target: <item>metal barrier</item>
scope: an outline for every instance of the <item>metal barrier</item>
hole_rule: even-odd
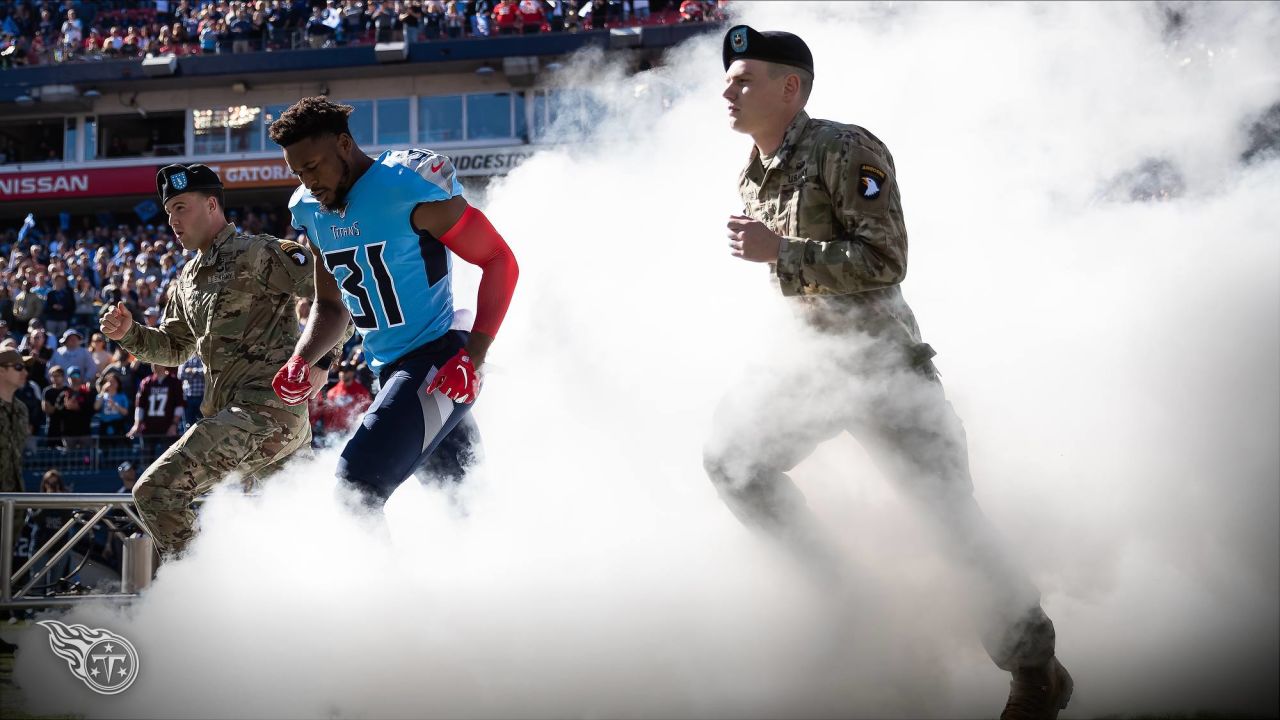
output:
[[[130,494],[0,493],[0,609],[17,609],[68,606],[92,600],[129,600],[149,584],[154,566],[152,545],[149,538],[142,534],[143,523],[137,513]],[[74,580],[91,563],[90,552],[85,551],[75,568],[56,577],[51,577],[65,558],[74,558],[75,548],[100,526],[107,531],[109,543],[112,536],[121,542],[123,578],[106,567],[95,563],[93,569],[98,581],[88,584]],[[19,510],[73,510],[61,527],[39,546],[30,548],[30,555],[18,569],[14,571],[15,543],[20,527]],[[131,524],[136,530],[130,535],[124,534]]]
[[[57,470],[69,484],[74,484],[77,479],[90,478],[97,481],[116,480],[116,469],[123,461],[131,462],[140,475],[177,437],[163,436],[143,436],[134,441],[98,436],[72,437],[68,438],[39,436],[31,439],[31,444],[23,454],[23,470],[25,486],[33,491],[38,489],[41,476],[50,469]],[[105,490],[111,488],[99,487],[94,489]]]

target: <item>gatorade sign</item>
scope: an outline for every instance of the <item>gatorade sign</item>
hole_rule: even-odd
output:
[[[284,160],[279,158],[269,158],[256,160],[225,162],[212,162],[206,163],[221,179],[225,188],[229,190],[270,187],[294,187],[300,184],[299,180],[292,174]]]

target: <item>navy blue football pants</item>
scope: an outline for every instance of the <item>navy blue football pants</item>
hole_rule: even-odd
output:
[[[460,480],[477,449],[479,441],[478,429],[469,414],[472,405],[453,402],[438,392],[427,395],[425,389],[439,370],[468,341],[468,333],[452,331],[385,366],[379,372],[380,389],[356,432],[345,446],[338,464],[338,477],[355,488],[371,507],[381,507],[401,483],[415,472],[451,481]]]

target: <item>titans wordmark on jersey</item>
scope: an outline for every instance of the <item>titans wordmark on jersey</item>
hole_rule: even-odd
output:
[[[319,247],[327,269],[334,275],[357,330],[361,333],[367,359],[374,371],[449,331],[453,314],[450,251],[432,235],[415,231],[410,221],[413,210],[420,203],[447,200],[464,192],[449,158],[427,150],[384,151],[350,189],[345,209],[325,212],[305,187],[299,186],[289,203],[294,225]]]

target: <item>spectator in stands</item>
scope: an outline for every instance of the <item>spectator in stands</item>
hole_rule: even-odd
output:
[[[155,39],[152,33],[151,26],[145,24],[137,28],[137,56],[145,56],[150,53],[154,48]]]
[[[188,52],[187,47],[195,42],[195,34],[188,30],[187,25],[183,22],[176,22],[169,26],[171,44],[175,49],[177,55],[185,54]]]
[[[351,349],[348,355],[348,362],[357,368],[356,372],[357,378],[361,384],[368,388],[373,386],[375,379],[373,372],[369,368],[365,361],[363,348],[362,345],[355,345]]]
[[[178,256],[171,252],[168,252],[161,256],[160,262],[161,270],[161,278],[162,282],[167,284],[176,278],[179,269],[178,262]]]
[[[67,10],[67,18],[61,25],[63,60],[69,60],[80,54],[81,48],[84,38],[83,22],[79,19],[76,10]]]
[[[16,321],[13,325],[12,330],[20,335],[26,333],[29,325],[33,319],[37,318],[43,313],[44,300],[40,295],[36,283],[32,280],[22,279],[19,286],[21,290],[14,296],[12,313]]]
[[[701,22],[705,20],[706,10],[705,6],[702,0],[683,0],[680,5],[679,11],[680,15],[680,22],[684,23],[689,22]]]
[[[101,304],[108,307],[113,307],[120,302],[125,302],[131,309],[135,306],[131,296],[126,296],[115,281],[106,284],[102,289],[100,293]],[[112,277],[119,277],[117,274]]]
[[[325,23],[324,9],[317,7],[305,25],[305,33],[309,46],[316,49],[331,46],[335,35],[334,29]]]
[[[445,5],[444,24],[445,34],[451,39],[457,39],[462,36],[466,18],[462,11],[460,10],[458,0],[449,0]]]
[[[95,322],[97,311],[98,292],[90,278],[82,273],[77,279],[75,285],[75,313],[72,321],[79,326],[90,326]]]
[[[155,41],[153,55],[157,55],[180,54],[180,46],[174,41],[171,30],[169,26],[164,26],[161,29]]]
[[[305,330],[305,326],[309,317],[312,304],[312,299],[308,297],[299,297],[295,305],[295,315],[297,319],[300,333]]]
[[[567,0],[558,0],[549,4],[547,12],[547,22],[552,32],[560,32],[565,30],[566,26],[566,15],[572,14],[576,16],[577,10],[576,2],[571,3]]]
[[[146,327],[155,328],[159,326],[159,321],[161,313],[158,307],[153,306],[150,307],[143,313],[145,320]]]
[[[546,18],[541,0],[520,0],[518,10],[523,34],[532,34],[539,33]]]
[[[110,365],[113,359],[113,355],[107,346],[107,338],[100,332],[94,332],[91,336],[88,350],[98,369],[99,377],[105,369]]]
[[[252,41],[256,50],[269,50],[269,28],[267,22],[266,6],[264,2],[258,2],[255,7],[251,15],[252,33]]]
[[[288,33],[291,25],[290,21],[291,15],[286,3],[282,3],[281,0],[272,0],[271,6],[267,9],[265,20],[268,48],[289,48]]]
[[[121,41],[120,54],[123,57],[138,57],[141,48],[139,34],[134,26],[129,26]]]
[[[42,389],[34,376],[33,365],[40,364],[39,371],[43,372],[42,364],[35,358],[30,356],[22,356],[23,363],[27,370],[27,380],[15,393],[14,398],[19,400],[27,407],[30,433],[27,445],[28,449],[35,450],[35,438],[42,433],[46,419],[42,406]]]
[[[406,2],[402,7],[397,19],[402,31],[402,38],[405,43],[416,43],[425,34],[428,40],[438,38],[439,34],[439,22],[442,17],[442,12],[435,19],[434,35],[430,35],[425,26],[427,21],[420,2]]]
[[[228,32],[232,45],[232,53],[243,53],[251,51],[251,41],[255,34],[251,15],[243,11],[232,16],[228,26]]]
[[[118,494],[127,494],[131,495],[137,480],[137,472],[132,463],[128,461],[120,463],[117,469],[118,475],[121,481],[121,487],[115,492]]]
[[[87,58],[93,60],[101,59],[103,56],[103,47],[104,39],[98,28],[95,27],[90,29],[82,43],[81,53]]]
[[[112,356],[112,362],[99,374],[112,373],[119,375],[126,392],[135,393],[143,378],[150,374],[149,367],[142,366],[127,350],[117,347]]]
[[[48,345],[48,332],[42,328],[37,328],[28,332],[19,345],[18,349],[28,355],[34,356],[46,363],[52,359],[54,350]]]
[[[36,31],[36,37],[39,37],[45,45],[51,47],[56,44],[59,30],[59,25],[49,8],[42,8],[40,12],[40,19]]]
[[[26,50],[26,39],[11,32],[0,32],[0,68],[7,69],[20,65],[25,64]]]
[[[117,58],[121,56],[124,44],[124,38],[119,26],[112,26],[107,36],[103,38],[101,48],[103,53],[110,58]]]
[[[28,380],[35,383],[38,388],[43,388],[48,382],[47,374],[48,362],[37,354],[33,354],[19,346],[18,350],[23,356],[23,361],[28,373]]]
[[[375,42],[380,43],[392,42],[394,33],[397,23],[397,17],[392,8],[388,7],[389,3],[385,2],[378,2],[376,8],[371,15],[370,20],[375,32]]]
[[[31,508],[27,510],[24,527],[24,534],[28,534],[28,551],[33,555],[41,547],[52,539],[72,517],[74,511],[70,509],[52,508]],[[43,590],[64,591],[75,581],[72,577],[72,557],[70,552],[65,554],[49,569],[49,560],[57,554],[51,550],[37,560],[32,572],[33,576],[48,568],[42,584],[36,586]],[[65,493],[70,492],[57,469],[50,469],[43,475],[40,487],[41,493]]]
[[[347,433],[361,417],[373,400],[369,390],[357,380],[357,366],[347,361],[338,365],[339,381],[325,393],[324,414],[324,428],[327,433]]]
[[[48,383],[42,392],[42,411],[48,422],[48,427],[46,433],[47,437],[62,437],[64,433],[61,424],[61,417],[55,415],[58,399],[62,392],[68,387],[64,370],[60,365],[50,365],[47,370]]]
[[[172,375],[173,368],[152,364],[152,375],[142,381],[138,390],[135,403],[135,423],[126,435],[134,439],[144,439],[144,448],[149,446],[157,451],[162,447],[167,447],[178,436],[184,413],[185,403],[182,382]]]
[[[26,382],[26,369],[17,350],[0,350],[0,492],[22,492],[21,472],[22,468],[22,452],[30,432],[29,408],[14,395]]]
[[[203,418],[201,407],[205,393],[205,367],[198,354],[193,354],[179,369],[178,374],[183,386],[183,395],[186,409],[185,414],[186,423],[188,427]]]
[[[216,54],[219,48],[218,39],[218,29],[216,23],[212,22],[204,23],[202,20],[202,27],[199,33],[199,45],[201,53],[206,54]]]
[[[72,368],[78,368],[84,378],[89,379],[94,378],[97,373],[97,366],[87,348],[82,346],[83,337],[79,329],[71,328],[64,332],[61,339],[61,346],[54,351],[54,361],[65,369],[70,377]]]
[[[499,4],[495,6],[491,14],[494,26],[497,30],[497,34],[501,36],[518,34],[522,26],[522,18],[515,0],[500,0]]]
[[[47,331],[55,335],[63,333],[69,325],[75,312],[76,302],[74,291],[68,286],[66,276],[60,273],[53,276],[53,288],[46,294],[43,315]]]
[[[217,33],[217,53],[222,54],[228,54],[232,52],[230,29],[229,24],[225,18],[218,21],[216,25]]]
[[[94,403],[95,416],[99,424],[99,435],[107,438],[109,444],[118,444],[125,434],[128,422],[129,408],[128,396],[122,389],[119,376],[114,373],[105,373],[98,385],[98,393]]]
[[[136,299],[135,304],[144,311],[149,309],[156,308],[158,304],[158,300],[155,285],[148,283],[145,278],[138,278],[134,280],[133,286]]]
[[[339,21],[338,25],[341,29],[341,39],[347,43],[363,41],[369,18],[362,3],[356,2],[347,2],[344,7],[338,8]]]
[[[63,446],[70,449],[90,447],[91,442],[94,393],[86,383],[78,366],[66,369],[68,385],[59,395],[55,410],[62,431]]]

